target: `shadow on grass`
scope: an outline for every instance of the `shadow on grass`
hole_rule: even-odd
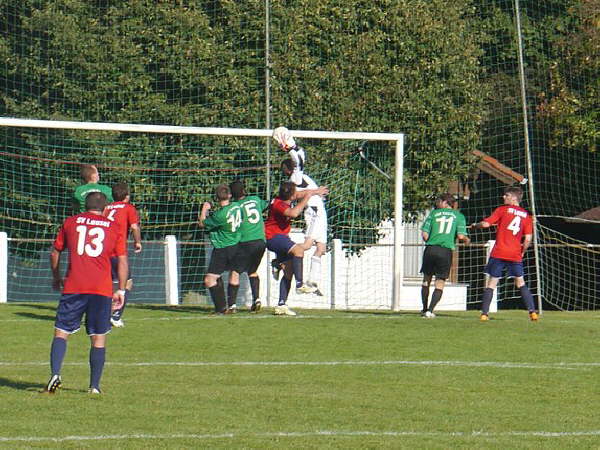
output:
[[[59,302],[45,303],[14,303],[10,302],[6,304],[9,306],[22,308],[23,307],[40,310],[46,310],[55,311],[57,307],[58,303]]]
[[[180,305],[172,306],[166,305],[144,304],[128,304],[128,307],[145,310],[154,311],[168,312],[176,314],[183,313],[197,313],[209,315],[214,313],[214,308],[206,305]]]
[[[0,387],[7,387],[12,389],[19,390],[34,392],[39,392],[43,390],[45,386],[45,384],[27,382],[23,381],[16,381],[8,379],[9,378],[0,377]]]
[[[21,312],[16,312],[15,315],[21,317],[37,320],[55,321],[55,315],[42,315],[33,313]]]

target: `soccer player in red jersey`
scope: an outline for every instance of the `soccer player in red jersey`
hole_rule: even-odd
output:
[[[311,195],[328,195],[328,189],[323,186],[316,189],[309,189],[297,192],[296,186],[293,182],[287,181],[282,183],[279,189],[279,195],[271,202],[267,219],[265,223],[265,232],[267,248],[276,253],[276,258],[283,266],[284,275],[281,279],[278,305],[275,309],[275,315],[297,315],[286,304],[293,275],[296,279],[296,293],[312,293],[316,288],[303,284],[303,255],[306,248],[301,244],[294,243],[289,236],[291,228],[291,220],[299,216],[307,205]],[[295,206],[291,206],[293,201],[297,202]]]
[[[482,302],[482,311],[480,319],[484,322],[488,320],[489,309],[493,295],[493,291],[497,286],[499,280],[505,271],[509,277],[513,277],[516,285],[529,312],[529,316],[532,321],[538,321],[538,315],[535,309],[533,296],[524,281],[523,256],[531,244],[533,232],[533,218],[528,211],[519,206],[523,196],[523,190],[518,187],[507,187],[503,195],[504,205],[495,209],[491,215],[480,222],[472,225],[471,229],[488,228],[493,225],[497,225],[496,240],[484,272],[490,276],[481,298]]]
[[[123,236],[126,242],[129,234],[130,229],[133,236],[134,242],[134,252],[139,254],[142,250],[141,235],[139,217],[136,208],[130,202],[130,193],[128,185],[124,183],[117,183],[112,188],[112,195],[115,201],[109,204],[105,209],[103,215],[115,223],[118,232]],[[133,286],[131,271],[129,271],[126,287],[125,302],[121,308],[113,310],[111,318],[111,324],[115,327],[123,327],[124,323],[122,319],[123,312],[128,299],[129,293]],[[117,264],[117,256],[111,257],[113,282],[117,282],[117,274],[116,270]]]
[[[100,394],[100,382],[105,360],[106,335],[110,332],[111,307],[118,308],[123,304],[128,270],[128,265],[125,247],[126,241],[117,231],[113,223],[101,215],[106,205],[106,196],[100,192],[94,192],[87,195],[85,202],[87,211],[70,217],[65,220],[54,242],[50,258],[54,289],[62,292],[56,315],[54,336],[50,354],[51,376],[43,392],[54,393],[61,384],[61,368],[65,356],[68,337],[80,329],[82,317],[86,315],[86,330],[91,340],[91,346],[89,354],[90,374],[89,393]],[[110,258],[116,254],[118,261],[119,288],[113,295]],[[68,267],[64,281],[60,274],[60,253],[68,249]]]

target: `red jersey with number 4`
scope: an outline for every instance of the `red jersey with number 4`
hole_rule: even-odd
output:
[[[265,235],[267,240],[268,240],[279,234],[289,234],[291,227],[291,219],[284,215],[285,210],[291,207],[291,205],[277,197],[273,199],[269,208],[268,216],[265,222]]]
[[[59,251],[68,250],[69,252],[67,273],[64,281],[63,294],[96,294],[106,296],[112,296],[113,291],[112,284],[110,256],[126,255],[126,241],[117,231],[114,223],[101,215],[86,212],[67,218],[64,222],[54,242],[54,248]]]
[[[129,231],[131,226],[139,223],[139,219],[137,211],[135,207],[129,203],[118,201],[110,204],[104,209],[103,215],[110,220],[116,225],[118,233],[124,237],[125,241],[127,241]]]
[[[518,262],[522,261],[522,239],[524,235],[528,235],[533,233],[533,223],[531,214],[523,208],[516,206],[503,205],[497,208],[489,217],[484,219],[484,221],[497,226],[496,241],[490,256],[496,258],[514,262]]]

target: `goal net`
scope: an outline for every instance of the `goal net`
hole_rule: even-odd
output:
[[[238,179],[244,181],[247,192],[271,200],[283,179],[279,167],[286,155],[276,146],[271,147],[271,130],[261,130],[38,121],[0,118],[0,144],[2,208],[0,227],[8,236],[7,301],[41,301],[55,299],[57,294],[50,290],[48,250],[61,222],[73,212],[73,191],[80,183],[79,171],[82,164],[93,164],[98,167],[102,183],[110,186],[120,181],[130,185],[132,200],[140,215],[144,247],[140,254],[129,253],[134,285],[131,296],[133,302],[165,303],[168,289],[165,273],[165,236],[175,236],[178,303],[208,303],[208,295],[203,285],[210,249],[207,234],[197,224],[198,213],[203,201],[212,201],[216,185]],[[329,186],[330,194],[327,199],[329,251],[323,259],[321,287],[323,295],[306,295],[290,299],[290,303],[302,307],[391,308],[393,297],[394,242],[388,238],[394,214],[394,155],[397,150],[401,152],[402,134],[293,131],[294,135],[307,154],[306,172],[319,184]],[[277,302],[278,285],[272,280],[266,259],[259,270],[264,282],[261,296],[269,305]],[[297,220],[292,238],[302,240],[303,221]],[[243,277],[239,302],[243,305],[249,298]],[[305,257],[305,274],[309,269],[310,250]]]

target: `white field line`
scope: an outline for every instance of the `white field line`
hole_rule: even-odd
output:
[[[125,440],[170,440],[177,439],[196,440],[200,441],[222,439],[260,439],[310,437],[398,437],[473,438],[529,437],[553,438],[600,437],[600,430],[563,432],[541,431],[519,431],[493,432],[473,431],[469,432],[459,431],[454,432],[402,431],[340,431],[326,430],[324,431],[289,432],[240,433],[206,434],[129,434],[74,436],[52,437],[30,436],[0,437],[0,442],[51,442]]]
[[[600,362],[568,362],[546,363],[511,362],[489,361],[445,361],[425,360],[421,361],[397,360],[370,361],[366,360],[350,360],[348,361],[232,361],[228,362],[204,361],[185,361],[122,362],[106,362],[106,366],[133,367],[252,367],[265,367],[272,366],[276,367],[289,366],[435,366],[458,367],[485,367],[503,369],[532,369],[555,370],[587,370],[600,367]],[[0,361],[0,366],[20,367],[25,366],[41,366],[48,365],[47,361],[14,362],[6,361]],[[87,366],[89,363],[74,363],[65,362],[64,365],[71,366]]]
[[[171,315],[163,317],[128,318],[126,322],[161,321],[207,320],[262,320],[266,319],[281,320],[322,319],[346,319],[357,320],[366,319],[389,320],[404,320],[410,317],[415,317],[419,311],[407,311],[398,313],[371,312],[363,313],[345,313],[341,312],[334,315],[324,315],[304,314],[300,312],[298,316],[292,317],[285,317],[277,316],[268,313],[264,314],[252,315],[241,314],[227,317],[217,316],[204,313],[188,313],[189,315]],[[559,319],[557,320],[549,319],[550,324],[565,323],[580,324],[584,321],[590,321],[596,319],[600,319],[600,315],[592,315],[580,320],[574,319]],[[38,322],[41,319],[27,318],[17,319],[0,319],[0,323]],[[443,312],[438,313],[438,320],[451,320],[456,313],[464,313],[464,311],[451,311]],[[512,318],[499,315],[503,322],[510,321],[518,321],[527,322],[526,314],[523,318],[517,317]],[[473,320],[478,322],[478,315],[473,315]],[[436,321],[427,320],[422,322],[432,323]],[[542,316],[541,323],[544,323],[544,316]],[[491,317],[493,322],[494,316]]]

